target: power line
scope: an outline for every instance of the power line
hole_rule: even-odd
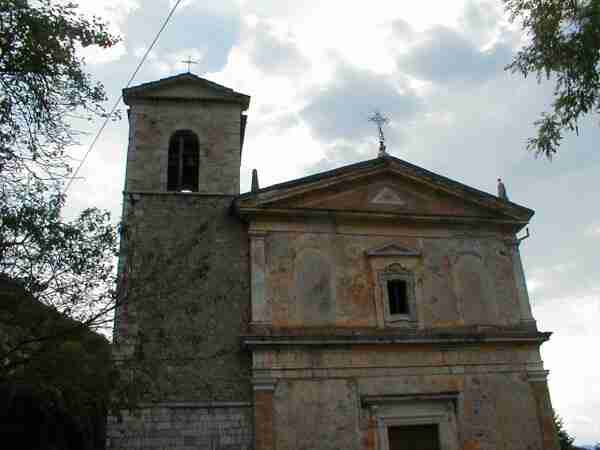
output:
[[[67,193],[73,181],[89,155],[94,148],[102,133],[106,127],[110,119],[114,114],[122,99],[122,93],[113,106],[110,112],[106,117],[102,125],[96,134],[84,156],[66,185],[63,194]],[[125,88],[128,88],[133,81],[153,48],[175,12],[182,0],[177,0],[148,48],[127,83]]]

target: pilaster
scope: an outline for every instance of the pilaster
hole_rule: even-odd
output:
[[[519,248],[520,240],[515,240],[510,243],[512,254],[512,259],[513,271],[516,284],[516,288],[520,311],[521,318],[521,322],[536,328],[536,323],[533,316],[523,267]]]
[[[531,386],[536,405],[538,420],[540,428],[543,445],[544,450],[560,450],[560,446],[556,428],[554,423],[553,410],[547,383],[547,376],[549,372],[544,370],[533,371],[528,373],[530,386]]]
[[[265,239],[266,233],[261,232],[249,231],[250,247],[251,273],[251,288],[252,324],[259,324],[263,325],[271,322],[271,310],[270,305],[266,298],[265,273]]]
[[[253,385],[254,395],[254,417],[255,445],[254,450],[272,450],[275,448],[274,441],[274,422],[273,397],[276,384],[275,380],[255,380]]]

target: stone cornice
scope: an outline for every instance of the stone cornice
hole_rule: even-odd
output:
[[[487,344],[542,344],[550,338],[551,332],[505,332],[499,333],[427,334],[400,334],[348,335],[272,335],[268,336],[254,335],[242,336],[241,340],[244,347],[251,350],[261,348],[291,346],[329,346],[366,345],[428,345],[457,346]]]
[[[493,225],[500,225],[507,226],[515,230],[519,230],[528,224],[528,221],[503,218],[456,215],[431,215],[403,213],[339,210],[308,208],[279,208],[241,207],[235,204],[238,215],[245,219],[250,219],[261,216],[266,217],[288,218],[309,217],[320,217],[341,220],[359,220],[359,219],[388,221],[396,221],[447,225],[456,224],[476,225],[480,224]]]
[[[361,406],[365,408],[381,406],[388,404],[397,404],[402,402],[425,401],[453,401],[457,400],[461,393],[454,391],[449,392],[427,393],[417,394],[383,395],[374,396],[376,395],[365,395],[361,396]]]
[[[233,199],[237,197],[235,194],[206,193],[202,192],[188,192],[166,191],[145,191],[135,190],[133,191],[123,191],[123,195],[134,195],[157,196],[170,196],[193,197],[212,197],[229,198]]]

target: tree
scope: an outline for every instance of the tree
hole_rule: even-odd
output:
[[[24,0],[0,0],[0,273],[21,282],[26,291],[42,302],[90,327],[106,324],[106,314],[114,305],[114,281],[113,266],[116,244],[116,236],[108,214],[94,209],[88,209],[72,222],[63,221],[61,213],[65,200],[62,189],[71,171],[67,148],[77,140],[79,134],[72,124],[74,117],[91,117],[105,114],[103,107],[106,96],[102,85],[93,81],[84,70],[84,61],[78,56],[77,48],[91,46],[109,47],[117,42],[116,38],[106,31],[106,25],[96,18],[88,19],[79,15],[75,5],[42,0],[31,2]]]
[[[573,446],[574,438],[567,431],[564,427],[563,419],[554,411],[553,418],[554,422],[557,432],[560,446],[561,450],[570,450],[574,448]]]
[[[110,350],[107,340],[89,331],[112,325],[111,313],[118,304],[115,289],[115,262],[117,235],[108,214],[93,208],[84,211],[72,221],[65,221],[61,215],[65,200],[63,188],[71,172],[68,147],[77,141],[80,132],[72,125],[77,118],[106,117],[103,107],[106,96],[102,85],[93,81],[84,71],[84,62],[78,55],[78,48],[92,45],[104,48],[114,45],[118,39],[106,31],[106,25],[96,18],[87,19],[79,14],[75,5],[44,0],[0,0],[0,301],[0,396],[22,386],[39,411],[47,403],[52,410],[58,401],[63,406],[53,411],[80,420],[105,416],[105,408],[134,403],[139,386],[134,379],[122,380],[110,362]],[[116,394],[109,398],[108,391],[116,389]],[[17,286],[15,294],[9,286]]]
[[[14,448],[44,448],[83,449],[102,448],[106,411],[110,404],[110,392],[118,380],[111,362],[111,352],[110,345],[106,338],[91,331],[36,300],[24,290],[19,282],[0,276],[0,354],[4,363],[0,368],[0,423],[5,425],[3,432],[10,435]],[[48,339],[48,335],[61,338]]]
[[[75,142],[77,133],[69,121],[75,116],[89,114],[104,114],[103,103],[107,99],[102,85],[92,81],[89,75],[85,73],[83,61],[77,54],[76,47],[98,46],[106,48],[115,44],[118,40],[107,32],[105,24],[96,18],[89,20],[77,14],[76,6],[70,3],[58,4],[49,0],[37,0],[34,7],[26,0],[0,0],[0,85],[0,154],[2,183],[21,183],[27,174],[37,180],[50,181],[60,181],[70,170],[64,151],[67,146]]]
[[[550,159],[557,153],[562,139],[565,132],[573,131],[578,132],[578,123],[587,114],[600,112],[600,0],[503,0],[512,21],[520,21],[526,35],[527,42],[507,69],[521,74],[525,77],[531,74],[536,74],[539,82],[543,77],[554,80],[554,99],[551,111],[542,113],[541,118],[535,122],[538,135],[528,140],[527,148]]]

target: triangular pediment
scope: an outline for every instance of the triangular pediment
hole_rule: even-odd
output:
[[[372,174],[364,178],[342,182],[337,185],[306,192],[300,195],[280,199],[269,203],[269,207],[277,207],[340,211],[354,211],[430,215],[485,216],[493,215],[492,211],[461,198],[405,178],[392,172],[381,172]]]
[[[390,187],[385,186],[380,188],[374,197],[370,200],[372,204],[391,205],[405,206],[407,202],[400,195],[396,190]]]
[[[533,211],[529,209],[438,175],[394,157],[386,156],[273,186],[240,196],[236,201],[237,210],[243,214],[255,214],[286,211],[296,215],[322,212],[327,214],[348,213],[387,217],[395,216],[429,218],[478,218],[486,220],[510,222],[519,228],[531,218]]]
[[[124,102],[128,105],[133,102],[146,99],[161,100],[208,101],[220,101],[232,103],[238,103],[242,106],[244,110],[248,108],[250,97],[218,84],[190,73],[185,73],[179,75],[132,87],[123,90],[123,96]]]

